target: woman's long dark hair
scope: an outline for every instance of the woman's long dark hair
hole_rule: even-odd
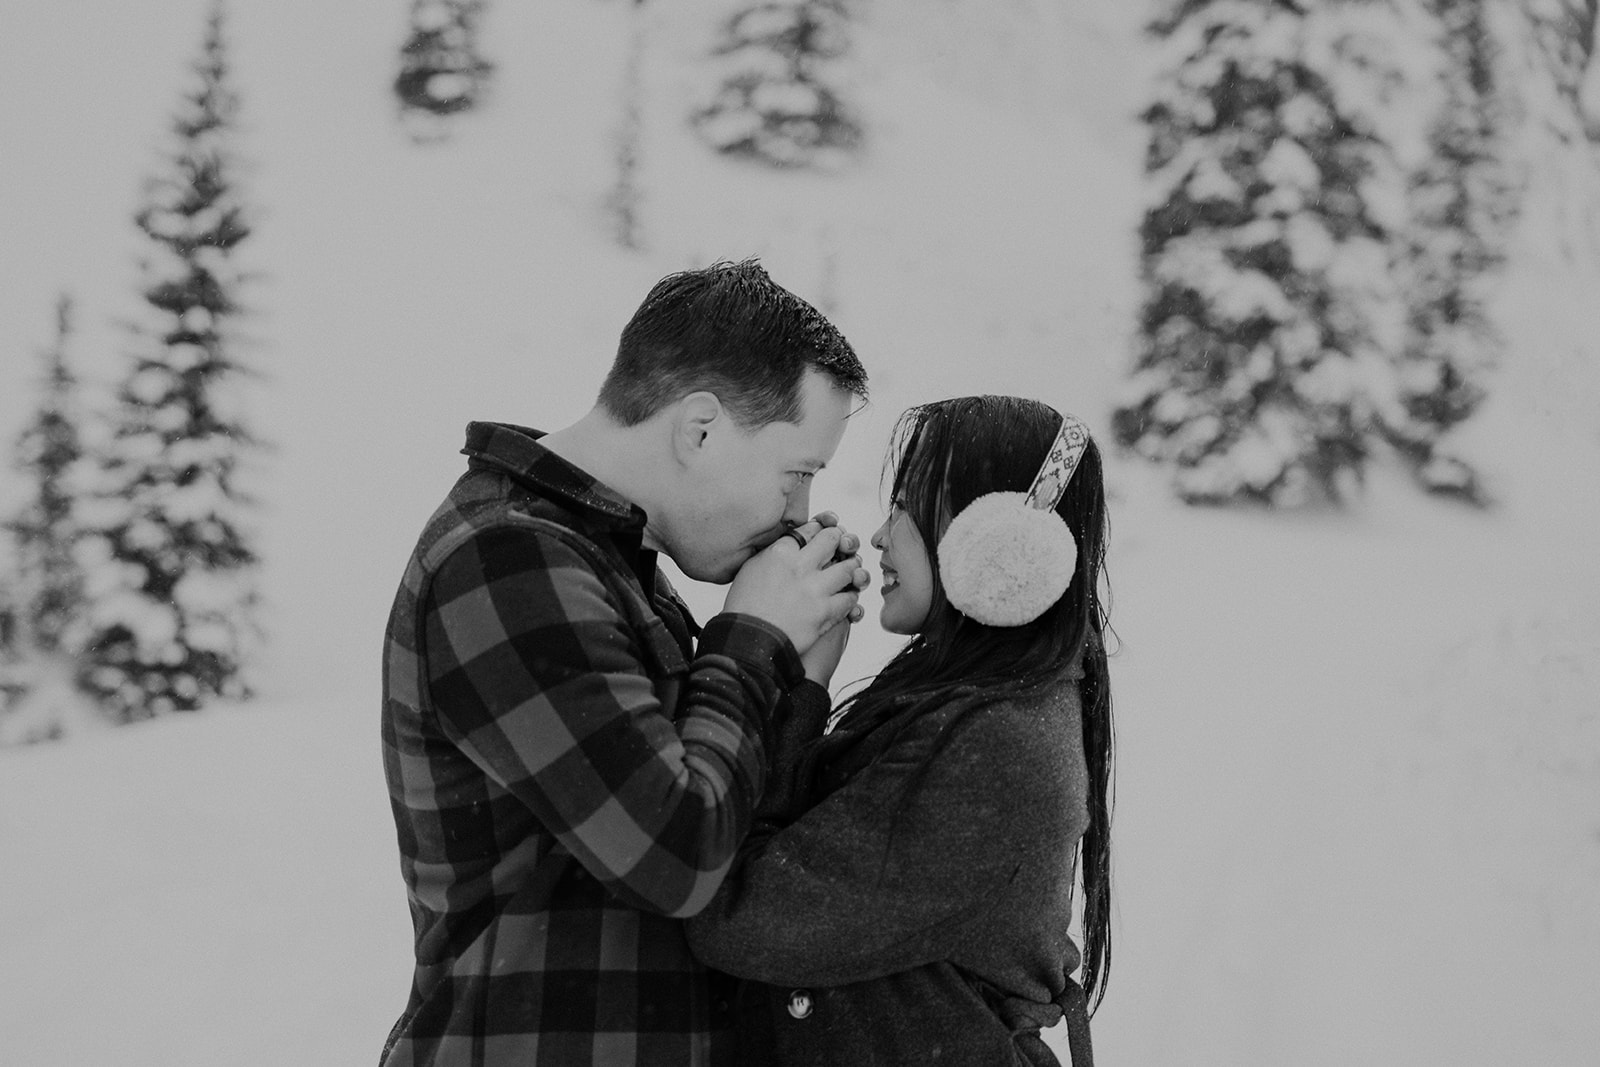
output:
[[[1105,642],[1109,616],[1100,596],[1108,523],[1099,450],[1091,439],[1057,509],[1076,539],[1078,556],[1072,583],[1059,601],[1034,622],[1018,627],[992,627],[975,622],[949,605],[935,567],[932,606],[923,627],[866,688],[847,698],[839,711],[850,734],[898,718],[927,699],[950,700],[952,691],[982,696],[981,704],[1027,693],[1054,682],[1081,657],[1082,738],[1088,776],[1088,824],[1077,861],[1083,884],[1083,986],[1095,1008],[1104,996],[1111,955],[1110,906],[1110,842],[1114,736]],[[1045,403],[1016,397],[976,396],[936,402],[907,410],[895,425],[886,471],[892,468],[892,505],[904,509],[932,554],[951,518],[979,496],[992,491],[1027,491],[1060,428],[1061,416]]]

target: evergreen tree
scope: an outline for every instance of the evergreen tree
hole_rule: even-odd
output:
[[[1553,124],[1559,135],[1600,141],[1600,113],[1589,114],[1583,99],[1584,83],[1594,62],[1600,18],[1600,0],[1523,0],[1519,5],[1527,26],[1532,50],[1540,55],[1540,67],[1568,113]]]
[[[68,341],[72,331],[72,300],[64,294],[57,303],[55,342],[44,353],[43,397],[36,413],[16,443],[16,466],[30,488],[30,496],[6,526],[13,539],[16,570],[15,642],[29,651],[52,653],[71,650],[68,629],[81,619],[84,605],[84,583],[76,552],[79,536],[74,490],[68,478],[82,456],[77,405],[77,381],[67,363]]]
[[[1471,415],[1485,397],[1481,378],[1497,358],[1499,341],[1487,311],[1488,285],[1504,260],[1504,247],[1516,208],[1515,180],[1507,165],[1506,111],[1497,88],[1497,59],[1483,0],[1428,0],[1427,6],[1438,21],[1442,100],[1427,131],[1428,152],[1411,175],[1412,221],[1402,244],[1398,276],[1409,303],[1406,340],[1399,355],[1397,373],[1398,399],[1383,419],[1388,439],[1413,462],[1424,486],[1432,491],[1482,499],[1475,472],[1446,448],[1449,431]]]
[[[4,665],[10,662],[17,654],[17,642],[21,613],[21,596],[16,592],[14,563],[8,546],[0,549],[0,685],[3,685],[5,676]],[[5,700],[0,696],[0,708],[4,707]]]
[[[443,139],[445,119],[480,105],[494,67],[480,56],[478,45],[479,24],[487,0],[412,0],[409,35],[400,50],[400,68],[392,85],[403,118],[417,142]]]
[[[12,545],[0,538],[0,746],[9,743],[9,719],[25,697],[29,688],[20,643],[23,595],[15,586],[16,571]]]
[[[185,95],[173,123],[174,145],[167,174],[152,182],[135,223],[154,248],[144,267],[143,296],[150,324],[134,333],[135,350],[116,395],[109,443],[99,462],[90,572],[93,631],[80,679],[119,722],[199,707],[210,696],[243,697],[250,692],[242,674],[253,634],[255,552],[246,538],[247,502],[237,486],[240,465],[255,444],[237,413],[233,388],[246,371],[235,357],[234,321],[240,313],[237,250],[251,233],[236,185],[233,143],[239,100],[230,84],[220,2],[210,14],[193,90]]]
[[[1523,0],[1517,4],[1489,3],[1487,13],[1500,54],[1498,94],[1510,115],[1509,155],[1521,164],[1520,178],[1528,193],[1522,200],[1519,220],[1541,235],[1542,253],[1559,256],[1573,275],[1592,275],[1600,252],[1600,64],[1596,60],[1596,23],[1600,13],[1600,0]]]
[[[615,155],[616,179],[606,198],[606,207],[613,219],[615,238],[624,249],[637,250],[642,247],[640,214],[642,198],[639,177],[643,122],[643,60],[647,33],[643,15],[645,0],[632,0],[630,35],[622,95],[622,121],[617,133]]]
[[[18,572],[13,545],[7,539],[0,539],[0,719],[4,716],[22,693],[23,688],[17,675],[17,666],[20,661],[20,630],[24,598],[16,584]]]
[[[1380,117],[1405,111],[1405,83],[1393,57],[1417,31],[1385,0],[1313,4],[1288,0],[1178,0],[1150,27],[1175,57],[1144,117],[1149,129],[1146,168],[1158,190],[1143,222],[1141,339],[1128,398],[1113,415],[1117,438],[1141,454],[1174,466],[1177,492],[1188,501],[1292,503],[1314,496],[1336,499],[1361,475],[1384,409],[1396,407],[1394,354],[1402,348],[1407,311],[1392,272],[1393,247],[1408,223],[1407,177]]]
[[[76,379],[66,361],[73,321],[71,300],[63,295],[57,303],[55,343],[42,353],[45,369],[37,412],[17,440],[15,463],[27,491],[4,528],[9,536],[0,539],[0,717],[0,746],[55,740],[74,730],[104,723],[104,719],[76,683],[77,666],[87,628],[85,582],[77,551],[81,541],[81,445]]]
[[[691,117],[701,136],[719,152],[750,157],[781,167],[839,165],[858,147],[862,134],[858,122],[833,84],[836,67],[847,48],[844,0],[760,0],[733,16],[724,26],[722,38],[714,53],[721,78],[712,98]]]

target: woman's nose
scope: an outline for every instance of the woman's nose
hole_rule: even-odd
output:
[[[889,520],[886,519],[872,535],[869,541],[872,547],[880,551],[885,550],[885,540],[889,526]]]

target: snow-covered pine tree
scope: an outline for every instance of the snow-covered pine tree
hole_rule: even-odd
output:
[[[719,152],[754,158],[779,167],[833,167],[841,164],[858,148],[863,134],[858,120],[841,96],[836,70],[847,49],[847,13],[844,0],[758,0],[729,18],[713,54],[717,81],[711,98],[692,115],[691,122],[704,140]]]
[[[0,689],[5,685],[5,665],[16,655],[18,634],[22,613],[22,597],[15,587],[17,569],[10,545],[0,542]],[[0,692],[0,708],[4,707],[4,695]]]
[[[629,42],[623,82],[621,123],[617,132],[615,153],[616,179],[606,199],[606,207],[612,217],[615,237],[622,248],[638,251],[642,246],[640,215],[642,196],[639,179],[641,148],[643,136],[643,65],[647,31],[644,19],[644,0],[631,0]]]
[[[487,0],[412,0],[409,33],[399,52],[399,69],[392,86],[400,108],[401,118],[413,139],[419,142],[439,141],[445,136],[445,119],[480,105],[494,67],[479,52],[479,26]]]
[[[11,546],[0,544],[0,712],[4,711],[12,694],[9,685],[11,677],[8,669],[19,656],[18,641],[23,597],[16,588],[16,569]]]
[[[24,596],[18,586],[19,569],[15,556],[15,547],[8,538],[0,538],[0,719],[4,718],[25,691],[25,687],[18,673],[18,667],[21,661],[20,633]]]
[[[1364,471],[1380,407],[1394,405],[1393,355],[1402,345],[1407,310],[1391,274],[1392,245],[1407,219],[1406,176],[1378,116],[1403,110],[1395,100],[1407,88],[1400,60],[1418,32],[1388,0],[1175,0],[1150,27],[1169,51],[1169,65],[1144,116],[1149,134],[1146,166],[1155,194],[1141,226],[1143,286],[1139,348],[1127,398],[1113,414],[1116,437],[1135,452],[1173,466],[1177,493],[1190,502],[1254,501],[1288,505],[1316,496],[1337,500]]]
[[[1385,410],[1383,421],[1387,439],[1413,463],[1421,483],[1431,491],[1481,500],[1481,488],[1472,467],[1449,451],[1448,433],[1472,414],[1484,397],[1483,375],[1498,357],[1499,339],[1488,313],[1489,287],[1502,263],[1517,201],[1516,180],[1507,163],[1507,110],[1498,90],[1498,55],[1486,14],[1486,0],[1424,0],[1437,22],[1440,55],[1439,105],[1427,131],[1427,153],[1410,172],[1411,221],[1400,246],[1397,276],[1409,303],[1406,340],[1397,358],[1397,403]]]
[[[255,634],[255,554],[247,535],[249,503],[237,485],[241,464],[257,445],[238,414],[237,388],[247,372],[236,357],[241,273],[234,258],[251,231],[237,185],[234,143],[239,99],[230,82],[220,0],[208,20],[193,91],[186,93],[173,123],[174,145],[166,174],[151,182],[135,223],[152,247],[141,286],[150,324],[137,324],[127,373],[117,390],[108,441],[99,460],[86,562],[93,630],[80,680],[118,722],[200,707],[211,696],[242,697],[250,693],[243,672]]]
[[[1573,122],[1558,121],[1556,128],[1561,134],[1587,136],[1589,140],[1600,141],[1600,111],[1591,110],[1600,100],[1585,101],[1585,83],[1596,60],[1595,50],[1600,44],[1600,0],[1522,0],[1518,5],[1525,20],[1531,44],[1542,56],[1542,65],[1554,91],[1564,104]]]
[[[1490,5],[1489,12],[1503,57],[1501,91],[1512,114],[1511,154],[1524,163],[1527,194],[1524,200],[1525,220],[1538,240],[1555,242],[1570,271],[1592,276],[1600,256],[1600,57],[1596,56],[1600,0],[1526,0]]]
[[[13,546],[7,539],[0,539],[0,746],[9,742],[9,720],[27,694],[29,686],[19,640],[24,596],[16,586],[17,570]]]
[[[81,621],[84,608],[84,582],[76,551],[79,539],[76,492],[68,480],[82,455],[76,378],[68,363],[67,350],[73,327],[72,299],[63,293],[56,306],[56,332],[52,345],[43,352],[44,370],[41,399],[33,417],[16,442],[15,464],[29,491],[18,512],[4,524],[14,543],[17,642],[28,653],[74,652],[68,629]]]
[[[26,491],[5,526],[8,536],[0,540],[0,554],[6,574],[0,575],[0,746],[53,740],[104,720],[75,682],[87,631],[84,576],[77,551],[82,539],[80,523],[82,442],[77,380],[68,364],[69,339],[73,331],[73,303],[65,294],[58,300],[54,343],[42,353],[45,369],[37,411],[16,442],[15,463]]]

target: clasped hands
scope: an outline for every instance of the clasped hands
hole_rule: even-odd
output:
[[[858,595],[872,581],[859,556],[860,538],[839,526],[837,514],[826,511],[785,533],[746,562],[730,585],[723,610],[751,614],[774,624],[789,637],[802,659],[807,677],[827,685],[848,641],[850,625],[863,617]]]

